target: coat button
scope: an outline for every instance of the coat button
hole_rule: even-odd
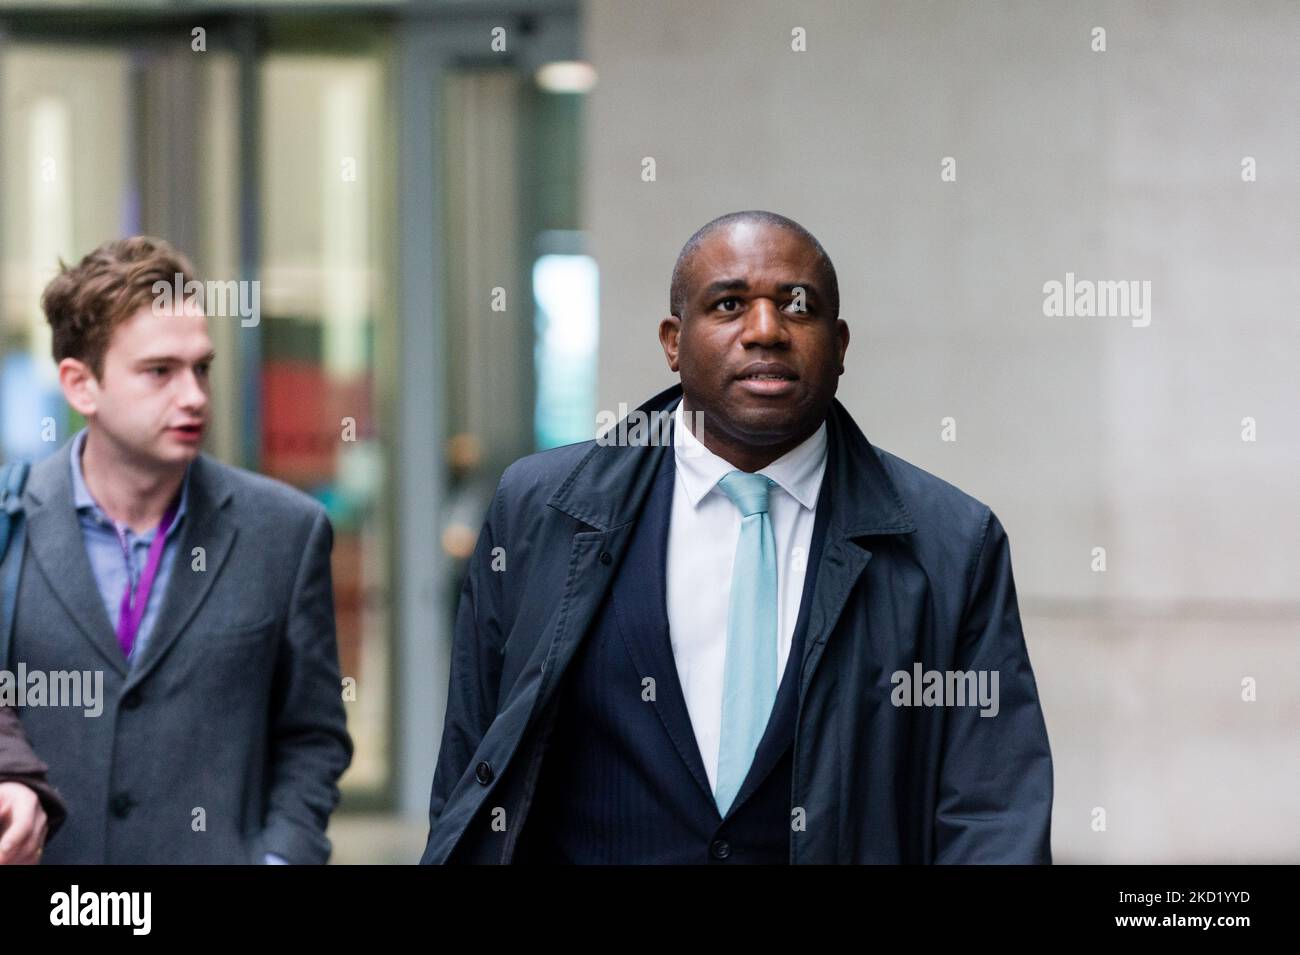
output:
[[[112,797],[110,805],[111,810],[114,816],[118,818],[125,818],[129,815],[132,805],[131,797],[126,792],[119,792]]]
[[[126,694],[122,700],[122,706],[127,709],[135,709],[141,704],[142,700],[139,690],[133,689]]]
[[[600,562],[604,565],[610,565],[612,562],[612,555],[606,551],[602,551],[599,557]]]
[[[724,860],[730,856],[731,852],[731,848],[729,844],[726,840],[718,839],[713,842],[710,847],[710,853],[715,859]]]
[[[477,764],[475,772],[475,776],[478,782],[483,785],[489,784],[495,776],[489,762],[482,761]]]

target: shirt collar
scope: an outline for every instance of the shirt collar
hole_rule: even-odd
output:
[[[827,457],[827,426],[824,421],[816,431],[801,443],[758,472],[770,478],[808,510],[815,508],[825,469]],[[685,426],[683,419],[683,401],[679,401],[674,412],[674,452],[677,469],[692,507],[696,507],[724,475],[737,468],[710,450]]]
[[[91,510],[94,514],[111,524],[114,523],[99,506],[91,494],[85,481],[82,464],[82,453],[88,432],[84,426],[73,439],[71,447],[71,464],[74,505],[77,511]],[[181,486],[181,493],[176,515],[168,531],[168,538],[174,534],[187,510],[190,469],[188,465]],[[152,537],[153,531],[147,531],[145,536]]]

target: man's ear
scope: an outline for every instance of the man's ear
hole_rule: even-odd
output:
[[[81,360],[73,358],[64,358],[59,362],[58,369],[59,382],[67,404],[84,417],[90,417],[96,413],[99,385],[89,366]]]
[[[850,337],[850,332],[847,323],[841,319],[837,319],[838,355],[839,353],[839,374],[843,374],[845,370],[844,364],[844,360]]]
[[[681,319],[673,315],[669,315],[662,320],[659,326],[659,338],[666,358],[671,371],[678,372],[679,368],[678,354]]]

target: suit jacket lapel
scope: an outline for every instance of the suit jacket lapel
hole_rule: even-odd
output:
[[[54,594],[84,637],[105,661],[132,684],[145,678],[201,606],[229,551],[235,531],[222,514],[230,494],[216,479],[215,470],[202,454],[191,464],[189,496],[180,549],[177,553],[167,593],[160,595],[164,602],[142,656],[129,671],[112,623],[107,614],[86,551],[84,538],[73,501],[69,441],[61,450],[38,464],[33,470],[24,499],[31,553]],[[194,547],[204,547],[206,570],[191,570]]]
[[[127,666],[112,623],[107,614],[91,567],[77,513],[73,503],[70,448],[71,440],[61,450],[42,461],[33,470],[24,497],[30,551],[53,593],[75,623],[78,630],[100,656],[121,675],[126,676]]]
[[[666,602],[666,576],[667,542],[675,480],[675,463],[672,451],[668,449],[664,454],[652,489],[612,591],[616,620],[629,654],[638,673],[655,680],[654,708],[685,764],[710,801],[714,799],[682,689],[671,644]]]
[[[810,609],[802,630],[802,654],[788,661],[785,673],[797,681],[788,691],[797,709],[847,601],[873,554],[862,544],[864,538],[911,534],[916,528],[878,454],[839,401],[833,399],[828,416],[828,459],[821,497],[827,499],[825,534],[813,592],[804,594]],[[577,608],[566,621],[569,637],[556,657],[558,664],[543,680],[542,699],[563,673],[605,593],[599,590],[582,591],[578,582],[600,577],[592,568],[601,547],[608,547],[616,561],[635,534],[627,533],[665,462],[660,455],[672,457],[672,448],[624,448],[596,446],[586,454],[547,503],[598,531],[594,534],[574,535],[573,572],[561,608],[567,608],[572,597]],[[668,675],[668,685],[657,679],[658,688],[679,701],[676,705],[661,692],[658,710],[668,727],[689,721],[671,653],[664,608],[663,643],[648,633],[646,621],[659,618],[645,610],[645,596],[630,591],[617,606],[627,605],[619,619],[629,619],[629,649],[657,656],[635,662]],[[781,755],[780,739],[765,736],[748,779],[734,805],[738,805],[748,785],[756,785]],[[671,413],[683,394],[679,383],[644,402],[636,411]],[[703,770],[692,730],[679,750],[699,782]],[[642,577],[662,582],[666,561],[660,558],[659,571]],[[661,592],[652,597],[656,607],[664,606]],[[663,645],[667,646],[668,668],[662,662]],[[712,796],[704,776],[703,787]]]
[[[189,496],[180,545],[154,629],[133,668],[128,684],[135,684],[145,679],[179,637],[201,606],[211,589],[230,551],[236,532],[225,510],[230,497],[230,490],[219,482],[216,470],[201,454],[192,464],[189,477]],[[203,570],[194,570],[194,548],[203,548]]]

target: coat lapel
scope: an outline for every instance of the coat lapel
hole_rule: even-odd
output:
[[[236,532],[226,510],[230,497],[230,489],[219,482],[216,468],[201,454],[192,462],[185,525],[168,586],[153,631],[143,649],[141,658],[134,663],[128,684],[136,684],[147,678],[199,610],[210,591],[230,551]],[[203,548],[204,570],[193,570],[195,548]]]
[[[574,534],[569,576],[559,615],[561,623],[551,643],[538,650],[546,658],[535,714],[553,691],[604,598],[612,574],[601,574],[600,553],[608,552],[617,568],[633,536],[630,530],[671,448],[662,446],[632,447],[594,445],[547,502],[593,529]],[[876,452],[839,401],[834,399],[828,415],[828,463],[822,494],[829,494],[827,527],[804,638],[796,704],[801,701],[849,597],[873,554],[863,545],[867,537],[911,534],[916,527]],[[683,394],[680,383],[655,395],[636,410],[643,413],[671,413]],[[676,721],[671,703],[661,710],[667,723]],[[654,639],[637,641],[638,647],[654,648]],[[595,588],[589,584],[592,580],[605,581]],[[675,695],[682,697],[678,681]],[[675,663],[670,668],[675,682]]]
[[[537,674],[536,685],[532,679],[520,679],[510,697],[536,692],[530,713],[542,712],[584,638],[613,580],[609,568],[618,569],[631,539],[635,521],[657,477],[665,454],[672,455],[672,448],[662,444],[628,445],[594,443],[546,503],[585,526],[573,534],[566,587],[558,605],[556,631],[549,641],[540,640],[528,670]],[[681,393],[678,385],[640,405],[636,412],[671,411]],[[599,559],[608,554],[608,565]]]
[[[916,528],[878,455],[839,401],[834,399],[828,417],[828,463],[823,493],[830,492],[829,527],[819,566],[817,583],[805,638],[799,697],[803,697],[852,590],[873,556],[863,543],[869,537],[911,534]]]
[[[127,674],[127,666],[112,623],[106,613],[90,563],[73,498],[71,470],[71,440],[60,451],[39,462],[33,470],[24,497],[30,551],[51,590],[76,625],[78,631],[105,662],[123,676]]]
[[[619,567],[632,539],[631,529],[670,448],[660,445],[622,446],[594,443],[547,501],[547,505],[580,523],[573,534],[563,589],[543,634],[539,634],[533,654],[499,709],[496,722],[507,735],[503,758],[508,763],[523,736],[547,708],[614,579],[610,570]],[[832,498],[830,520],[806,636],[799,699],[800,704],[822,648],[870,554],[853,539],[870,534],[906,534],[915,529],[879,459],[837,400],[828,416],[828,440],[840,442],[843,452],[829,477]],[[462,779],[431,836],[425,859],[444,861],[460,839],[480,800],[456,801],[466,785]],[[636,411],[670,413],[683,394],[679,383],[649,399]]]
[[[129,670],[102,601],[86,551],[84,539],[73,501],[70,452],[72,441],[38,465],[33,469],[24,498],[31,553],[55,596],[77,626],[79,632],[102,658],[131,684],[138,683],[149,674],[200,607],[222,566],[234,537],[234,530],[222,514],[230,495],[220,484],[212,466],[202,454],[191,465],[188,503],[181,543],[153,633],[144,648],[143,655]],[[193,571],[191,555],[194,547],[204,547],[206,570]]]

